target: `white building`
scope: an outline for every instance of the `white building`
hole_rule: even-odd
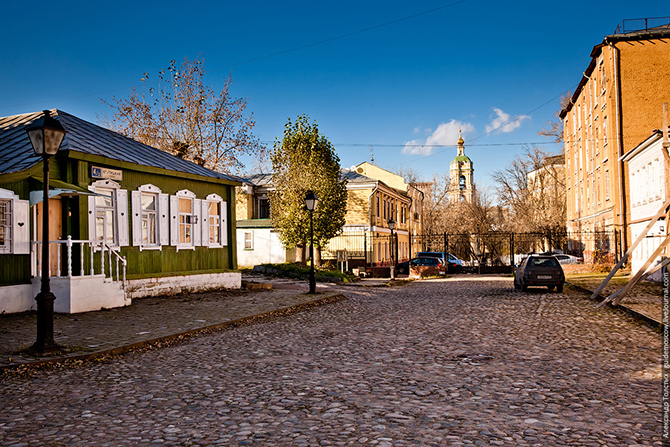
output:
[[[642,143],[622,156],[622,160],[628,163],[630,194],[630,220],[629,227],[631,231],[632,240],[636,240],[665,201],[668,193],[665,188],[667,174],[665,167],[665,161],[662,144],[662,132],[658,129]],[[632,272],[636,273],[661,243],[668,234],[666,217],[661,217],[648,232],[644,240],[637,246],[632,255]],[[660,256],[651,264],[651,268],[661,262]],[[652,278],[660,281],[660,270]]]

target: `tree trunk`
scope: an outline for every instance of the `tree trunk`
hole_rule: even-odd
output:
[[[305,264],[306,260],[306,253],[305,246],[303,245],[297,245],[296,248],[296,252],[295,250],[296,256],[295,261],[296,263]]]
[[[320,267],[321,265],[321,247],[316,246],[314,247],[315,267]]]

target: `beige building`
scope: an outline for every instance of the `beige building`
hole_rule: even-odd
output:
[[[630,220],[629,191],[627,167],[620,158],[647,137],[652,130],[662,126],[662,102],[670,102],[670,25],[663,26],[607,35],[591,52],[591,60],[568,104],[560,113],[564,129],[567,207],[567,228],[573,232],[620,232],[622,241],[620,251],[626,250],[631,238],[628,224]],[[584,246],[585,254],[597,248]]]
[[[561,154],[546,157],[542,162],[541,166],[527,174],[528,190],[533,195],[534,213],[534,221],[543,224],[543,229],[548,230],[555,230],[563,228],[565,220],[565,203],[566,199],[565,178],[566,174],[565,169],[565,154]]]
[[[353,230],[366,233],[367,239],[372,246],[367,248],[366,262],[373,267],[389,266],[392,258],[399,262],[407,261],[422,248],[414,236],[422,234],[423,208],[424,193],[415,185],[406,182],[405,178],[366,162],[352,168],[348,175],[348,199],[346,220],[344,234]],[[397,246],[391,246],[390,241],[391,232],[388,223],[391,219],[396,223],[394,232],[397,236]]]

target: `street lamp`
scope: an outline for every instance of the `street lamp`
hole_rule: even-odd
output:
[[[391,239],[390,246],[391,256],[391,260],[390,273],[391,279],[395,279],[395,263],[394,240],[394,232],[396,224],[395,220],[391,219],[388,222],[388,226],[391,232]]]
[[[55,296],[51,293],[50,288],[49,266],[50,262],[49,249],[49,199],[48,195],[49,183],[49,157],[55,155],[60,147],[66,132],[60,122],[50,116],[50,111],[44,110],[44,115],[36,120],[26,129],[35,154],[42,157],[43,163],[43,174],[42,245],[42,267],[41,290],[36,297],[37,305],[37,341],[32,345],[32,349],[40,353],[45,353],[59,350],[60,346],[53,340],[53,312]]]
[[[310,262],[310,271],[309,275],[310,289],[309,293],[312,294],[316,293],[315,274],[314,268],[313,241],[313,213],[318,203],[318,199],[313,191],[309,190],[306,194],[305,199],[305,204],[306,208],[310,213],[310,248],[309,252]]]

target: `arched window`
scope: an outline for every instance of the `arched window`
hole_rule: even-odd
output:
[[[467,189],[466,188],[466,177],[463,175],[461,175],[459,179],[459,186],[461,190]]]

